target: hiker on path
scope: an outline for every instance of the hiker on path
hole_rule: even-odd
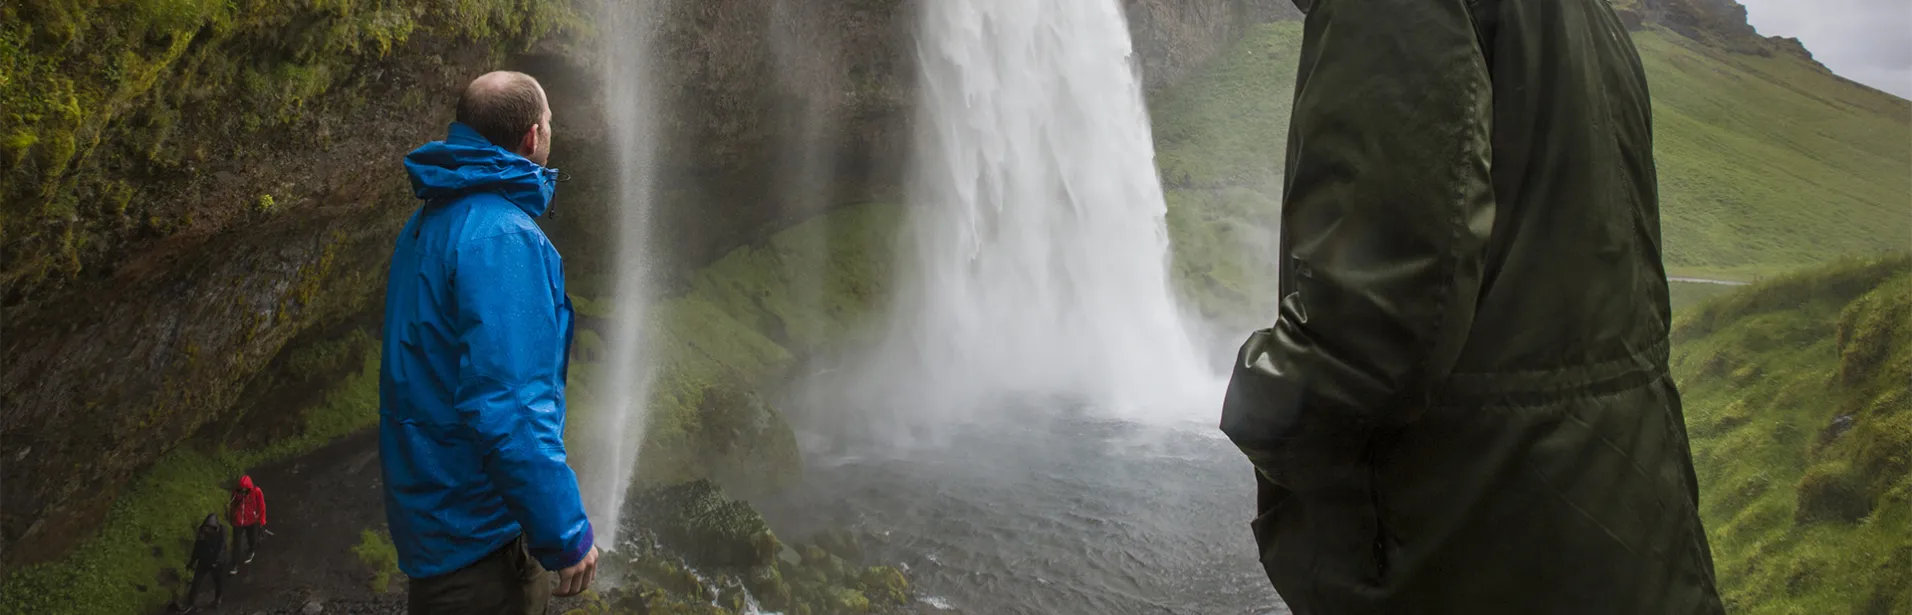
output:
[[[421,146],[404,159],[416,196],[425,202],[398,235],[388,276],[380,369],[380,448],[388,524],[403,572],[409,576],[409,611],[418,614],[542,614],[551,596],[584,592],[595,574],[598,551],[564,447],[565,375],[574,322],[559,255],[534,220],[549,210],[559,172],[545,166],[551,145],[551,113],[543,88],[527,74],[494,71],[475,79],[462,94],[446,139]],[[549,571],[558,571],[555,593]]]
[[[248,564],[253,561],[260,538],[267,520],[265,502],[262,489],[258,488],[249,476],[240,477],[237,488],[233,490],[229,505],[229,510],[233,525],[232,562],[230,573],[236,575],[241,564]]]
[[[192,575],[183,603],[176,603],[175,607],[182,611],[190,611],[196,606],[197,598],[203,582],[210,582],[214,593],[213,609],[221,605],[223,594],[223,579],[221,573],[221,566],[225,545],[224,529],[216,514],[208,514],[198,529],[192,553],[187,565]]]
[[[1280,230],[1278,314],[1242,345],[1222,408],[1221,428],[1253,464],[1259,507],[1251,525],[1264,570],[1294,615],[1390,614],[1710,615],[1722,613],[1678,391],[1668,370],[1670,317],[1647,79],[1630,34],[1607,0],[1298,0],[1306,15],[1291,119]]]

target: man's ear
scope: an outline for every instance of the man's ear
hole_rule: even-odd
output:
[[[535,152],[539,137],[540,127],[538,124],[532,124],[521,138],[520,143],[515,152],[527,156]]]

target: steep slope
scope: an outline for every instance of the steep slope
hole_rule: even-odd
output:
[[[1683,315],[1675,326],[1673,367],[1684,397],[1703,509],[1723,595],[1731,612],[1753,615],[1847,613],[1866,615],[1912,612],[1912,449],[1912,262],[1912,254],[1801,272],[1714,300]]]

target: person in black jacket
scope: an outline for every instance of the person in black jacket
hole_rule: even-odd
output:
[[[183,611],[189,611],[195,607],[202,582],[210,580],[214,593],[213,608],[218,608],[222,600],[223,580],[220,568],[224,556],[225,542],[225,531],[216,514],[208,514],[199,529],[188,567],[194,573],[183,605],[176,605]]]

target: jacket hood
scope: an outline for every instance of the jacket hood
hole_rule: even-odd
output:
[[[550,207],[558,174],[557,170],[545,167],[519,155],[492,144],[472,128],[454,121],[449,125],[447,138],[421,146],[406,156],[405,162],[415,194],[420,200],[433,201],[479,192],[491,192],[503,196],[533,218],[542,216]]]
[[[239,487],[243,490],[250,491],[255,488],[253,482],[248,475],[240,477],[239,482]]]
[[[216,514],[208,514],[203,520],[201,528],[206,529],[214,528],[218,527],[219,522]]]

